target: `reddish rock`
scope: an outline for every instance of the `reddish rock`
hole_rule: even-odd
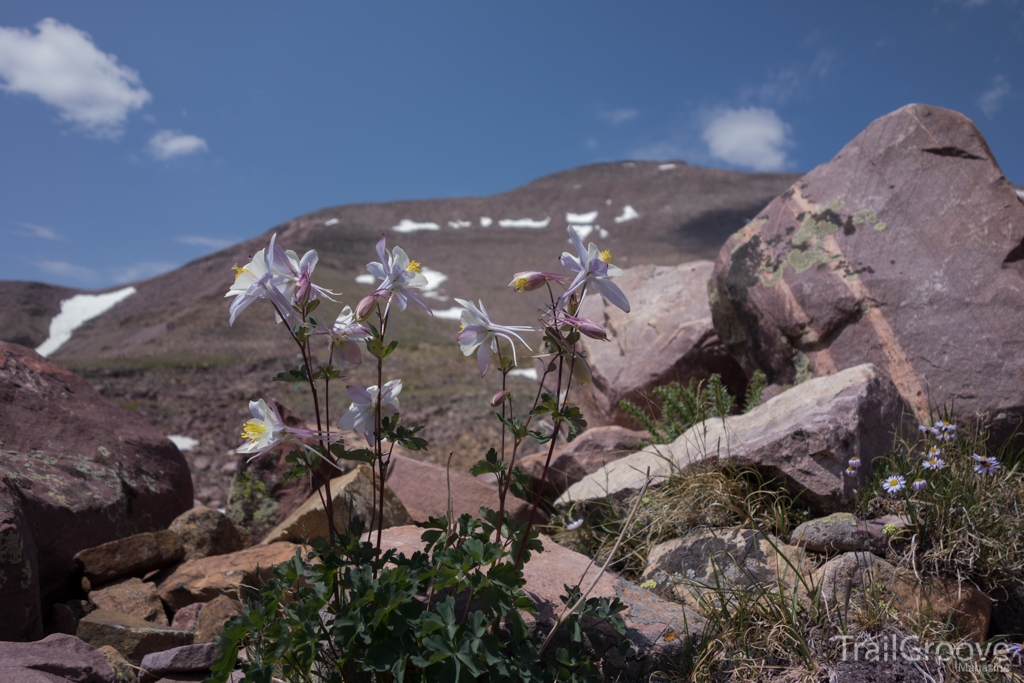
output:
[[[577,401],[590,425],[616,424],[639,429],[636,420],[618,406],[623,398],[645,407],[653,387],[677,381],[685,385],[692,379],[704,380],[714,373],[720,374],[727,387],[738,396],[745,391],[746,377],[742,369],[720,342],[713,326],[706,287],[714,265],[709,261],[693,261],[676,266],[639,266],[626,269],[614,280],[630,301],[631,311],[627,314],[598,296],[587,296],[580,313],[603,326],[608,334],[608,342],[583,337],[582,342],[593,377],[593,382],[574,390],[571,400]]]
[[[177,534],[184,549],[184,559],[189,560],[215,555],[225,554],[241,550],[245,545],[238,530],[229,518],[216,510],[206,507],[195,507],[183,513],[170,524],[169,530]]]
[[[951,404],[962,414],[992,419],[997,439],[1021,424],[1024,406],[1024,207],[979,131],[964,115],[942,108],[912,104],[874,121],[831,160],[801,178],[723,246],[715,263],[711,289],[713,322],[723,341],[749,372],[759,367],[775,382],[794,383],[869,362],[890,376],[920,419],[927,417],[929,405]]]
[[[299,546],[289,543],[281,542],[262,546],[257,546],[230,554],[207,557],[182,563],[158,583],[158,590],[161,598],[168,607],[175,612],[190,604],[197,602],[209,602],[220,594],[236,598],[240,584],[254,585],[257,579],[257,568],[261,569],[258,577],[266,578],[270,569],[278,564],[290,560]]]
[[[123,538],[81,551],[74,556],[74,563],[92,586],[99,586],[122,577],[142,576],[151,571],[162,568],[184,559],[184,550],[178,535],[169,530],[163,530],[153,533],[143,533]]]
[[[453,511],[456,517],[467,513],[478,518],[480,506],[497,510],[499,505],[497,488],[494,484],[485,482],[467,473],[453,469],[449,472],[442,466],[393,453],[387,484],[402,501],[414,521],[424,522],[431,516],[439,517],[447,515],[449,486],[451,491]],[[506,499],[506,511],[516,519],[525,521],[530,515],[530,504],[509,494]],[[535,523],[545,523],[548,517],[539,509]]]
[[[639,449],[639,445],[651,436],[645,431],[632,430],[615,425],[589,428],[573,441],[558,448],[552,455],[542,496],[553,502],[560,494],[573,484],[607,464]],[[530,477],[529,492],[534,495],[541,483],[548,451],[544,450],[524,457],[518,464]]]
[[[165,626],[160,626],[135,617],[105,610],[96,610],[79,621],[77,637],[98,648],[107,645],[115,648],[132,664],[138,666],[144,655],[192,643],[192,637],[190,633],[175,630]]]
[[[613,648],[596,653],[605,658],[604,665],[606,673],[610,670],[623,673],[621,680],[640,680],[639,672],[642,667],[656,666],[656,662],[682,656],[683,648],[703,631],[706,620],[688,608],[666,600],[609,571],[603,574],[589,597],[618,597],[629,608],[622,614],[632,646],[627,659],[619,659]],[[565,594],[565,585],[575,586],[579,582],[585,591],[600,569],[588,557],[558,545],[549,538],[541,536],[545,551],[532,554],[531,560],[524,565],[525,590],[538,608],[537,614],[528,620],[538,624],[544,633],[548,632],[561,612],[563,604],[558,597]],[[383,548],[393,548],[408,556],[423,549],[422,528],[408,526],[388,529],[383,532]],[[591,643],[597,647],[599,643],[614,644],[591,630]],[[643,658],[649,654],[654,655],[645,663]]]
[[[241,613],[242,607],[240,602],[225,595],[220,595],[204,605],[198,616],[194,632],[194,643],[211,643],[223,629],[227,621]]]
[[[216,658],[218,650],[214,643],[185,645],[164,651],[147,654],[142,660],[141,667],[143,674],[140,680],[151,680],[167,674],[186,673],[196,673],[208,670]]]
[[[162,626],[169,626],[166,614],[154,584],[135,577],[131,577],[104,586],[89,593],[89,601],[99,609],[131,615]]]
[[[40,641],[28,643],[12,642],[0,642],[0,680],[13,683],[45,683],[49,682],[86,683],[117,683],[114,672],[98,650],[75,636],[64,634],[53,634]]]
[[[69,605],[62,603],[56,603],[51,606],[45,622],[46,634],[49,635],[56,633],[61,633],[71,635],[75,635],[77,630],[78,618],[73,610]]]
[[[0,342],[0,430],[3,453],[0,459],[0,571],[4,572],[3,604],[20,613],[18,618],[0,620],[0,639],[19,639],[40,636],[38,614],[42,606],[70,598],[76,584],[73,557],[80,550],[137,533],[162,529],[192,504],[192,482],[185,460],[176,447],[143,419],[103,398],[78,376],[23,347]]]
[[[173,629],[192,632],[195,631],[199,615],[206,603],[196,602],[182,608],[175,613],[171,625]]]

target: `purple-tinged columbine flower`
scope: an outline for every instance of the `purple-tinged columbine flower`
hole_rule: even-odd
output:
[[[339,354],[344,361],[354,365],[361,364],[362,359],[361,350],[357,342],[368,340],[371,335],[371,330],[363,325],[359,324],[350,306],[345,306],[331,327],[320,327],[312,334],[327,336],[329,345]]]
[[[859,470],[855,467],[849,466],[851,467],[846,468],[845,473],[848,477],[853,477],[857,476]]]
[[[886,479],[882,484],[883,489],[888,493],[895,494],[902,490],[906,485],[906,481],[903,476],[895,475]]]
[[[957,425],[944,420],[936,420],[930,431],[938,440],[943,440],[948,441],[952,440],[956,437]]]
[[[571,276],[563,274],[538,271],[523,271],[514,274],[513,279],[508,286],[513,287],[515,292],[526,292],[533,291],[542,287],[551,282],[556,282],[564,286],[570,281]]]
[[[367,441],[372,447],[375,443],[374,432],[376,425],[376,412],[378,396],[378,386],[374,385],[366,388],[351,385],[347,387],[347,392],[352,402],[347,412],[343,414],[339,421],[338,428],[344,431],[362,431]],[[381,409],[381,417],[392,416],[399,412],[399,402],[397,397],[402,389],[402,381],[398,379],[387,382],[380,393]]]
[[[920,478],[916,478],[913,482],[911,486],[914,492],[919,492],[925,490],[929,486],[926,480]]]
[[[577,329],[580,333],[597,340],[608,341],[608,335],[604,328],[589,318],[564,315],[555,318],[555,324],[564,325]]]
[[[530,349],[529,344],[517,333],[522,332],[536,332],[535,328],[523,326],[504,326],[493,323],[489,317],[483,304],[479,301],[479,307],[467,300],[455,299],[464,309],[461,313],[461,330],[456,338],[464,355],[469,357],[475,350],[478,358],[478,366],[483,377],[490,366],[491,354],[498,351],[497,337],[507,340],[512,347],[514,365],[518,365],[513,337]]]
[[[332,296],[338,296],[335,292],[311,283],[311,275],[318,261],[318,253],[314,250],[309,250],[300,259],[295,251],[282,249],[278,244],[271,245],[273,269],[272,277],[274,286],[292,306],[304,304],[316,299],[323,297],[333,301]]]
[[[929,454],[922,463],[922,467],[929,470],[935,471],[943,468],[947,463],[936,455]]]
[[[855,470],[859,468],[861,464],[861,460],[858,456],[854,456],[849,459],[848,464],[849,467],[855,469]]]
[[[611,251],[600,251],[593,242],[585,249],[579,236],[572,226],[568,226],[568,233],[577,253],[576,257],[565,251],[560,258],[562,265],[577,274],[557,303],[562,307],[574,292],[581,289],[585,292],[588,285],[592,285],[605,299],[625,312],[630,312],[629,302],[620,288],[607,279],[622,274],[621,269],[611,263]]]
[[[417,261],[411,260],[403,249],[397,246],[389,252],[386,248],[386,236],[382,235],[376,246],[376,252],[381,261],[368,263],[365,268],[374,277],[382,281],[373,294],[379,299],[389,294],[401,312],[405,310],[409,299],[433,315],[431,309],[414,290],[425,287],[429,282],[421,272],[421,264]],[[363,313],[364,305],[361,301],[357,311],[357,317]],[[368,311],[361,319],[369,315]]]
[[[250,401],[249,405],[253,418],[244,423],[241,435],[247,442],[236,449],[236,453],[251,454],[250,461],[280,444],[289,442],[307,450],[313,450],[298,440],[302,438],[317,438],[327,440],[326,435],[313,430],[286,427],[275,403],[261,399],[257,401]]]
[[[267,247],[256,252],[244,267],[234,266],[235,278],[225,297],[235,297],[230,307],[229,325],[233,325],[234,321],[241,312],[258,299],[268,298],[274,303],[277,310],[276,320],[282,322],[282,315],[289,317],[289,323],[294,322],[294,313],[291,307],[291,302],[274,286],[274,278],[279,269],[274,263],[274,255],[277,250],[275,233],[271,238]]]
[[[977,473],[995,475],[1002,467],[995,457],[987,456],[982,456],[977,454],[973,454],[972,457],[975,461],[974,471]]]

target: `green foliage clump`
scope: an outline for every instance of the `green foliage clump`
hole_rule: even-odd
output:
[[[382,553],[356,535],[338,535],[332,544],[318,538],[307,561],[299,555],[274,569],[273,575],[239,616],[229,622],[218,640],[220,655],[213,667],[213,681],[225,682],[236,664],[239,646],[248,657],[241,665],[247,682],[269,683],[277,676],[289,681],[360,682],[380,681],[441,682],[495,681],[506,682],[599,680],[599,672],[585,649],[582,622],[604,621],[612,626],[624,646],[625,625],[618,613],[626,608],[617,598],[590,598],[571,614],[553,652],[543,653],[543,637],[525,623],[521,613],[536,611],[523,588],[526,579],[506,548],[493,542],[494,526],[465,514],[453,525],[445,518],[432,518],[424,526],[425,551],[407,557],[390,549]],[[579,588],[567,588],[566,602],[579,600]],[[535,533],[530,548],[541,549]]]
[[[652,390],[657,399],[657,406],[660,410],[661,418],[657,419],[634,403],[624,398],[618,405],[641,424],[651,435],[653,443],[670,443],[691,427],[712,418],[725,417],[735,412],[737,401],[724,385],[720,375],[715,373],[705,382],[691,378],[688,386],[684,387],[677,381],[656,387]],[[762,371],[756,370],[748,386],[743,409],[746,413],[760,403],[767,379]],[[649,399],[650,413],[654,413],[655,403]]]

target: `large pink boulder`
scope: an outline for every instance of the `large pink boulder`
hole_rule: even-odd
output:
[[[716,261],[710,289],[712,314],[718,335],[749,372],[761,367],[774,382],[795,383],[870,362],[889,375],[922,421],[930,405],[952,404],[961,415],[986,417],[1003,436],[1022,423],[1024,401],[1024,203],[1007,180],[980,132],[967,117],[944,108],[913,104],[874,121],[831,160],[801,178],[723,246]]]
[[[70,597],[76,579],[73,558],[79,551],[130,535],[162,529],[192,505],[193,495],[190,473],[182,455],[171,442],[140,417],[104,399],[81,378],[24,347],[0,342],[0,595],[0,633],[0,640],[28,640],[42,637],[42,607]]]

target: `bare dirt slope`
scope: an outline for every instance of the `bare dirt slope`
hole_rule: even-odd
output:
[[[515,271],[533,269],[560,270],[556,257],[568,249],[566,213],[599,212],[593,224],[608,232],[602,240],[597,229],[586,239],[612,251],[616,265],[673,264],[701,258],[713,259],[725,239],[799,177],[791,174],[756,174],[644,162],[596,164],[546,176],[517,189],[493,196],[350,205],[323,209],[282,224],[250,240],[198,259],[176,270],[134,285],[138,292],[80,328],[51,358],[83,375],[106,396],[147,416],[161,431],[198,438],[201,444],[188,454],[199,499],[205,503],[224,504],[241,422],[247,417],[247,400],[268,393],[308,420],[313,417],[309,399],[270,378],[298,360],[285,331],[275,327],[270,312],[256,304],[229,328],[225,293],[232,280],[231,265],[242,264],[276,232],[279,244],[298,251],[318,249],[317,283],[343,293],[344,302],[353,305],[373,287],[354,283],[368,261],[375,260],[373,245],[383,232],[427,268],[448,276],[429,303],[439,311],[456,305],[452,297],[483,299],[494,319],[506,324],[529,324],[541,300],[532,294],[514,294],[506,286]],[[463,359],[454,341],[458,323],[411,310],[400,318],[395,330],[404,343],[385,379],[402,377],[405,387],[401,399],[405,417],[426,422],[431,458],[442,463],[454,452],[453,463],[461,467],[478,459],[499,433],[485,401],[496,389],[497,374],[480,381],[473,359]],[[67,292],[33,283],[0,283],[0,294],[41,287],[39,296],[4,297],[0,339],[36,343]],[[376,383],[364,364],[331,391],[332,415],[347,407],[344,383]],[[501,228],[499,220],[551,218],[546,228]],[[404,220],[437,223],[440,230],[403,233],[392,229]],[[524,402],[535,386],[527,379],[512,379]],[[640,217],[616,224],[628,204]],[[322,310],[333,317],[340,306],[326,302]],[[454,230],[448,222],[466,221],[471,226]],[[489,228],[480,226],[483,216],[494,221]]]

